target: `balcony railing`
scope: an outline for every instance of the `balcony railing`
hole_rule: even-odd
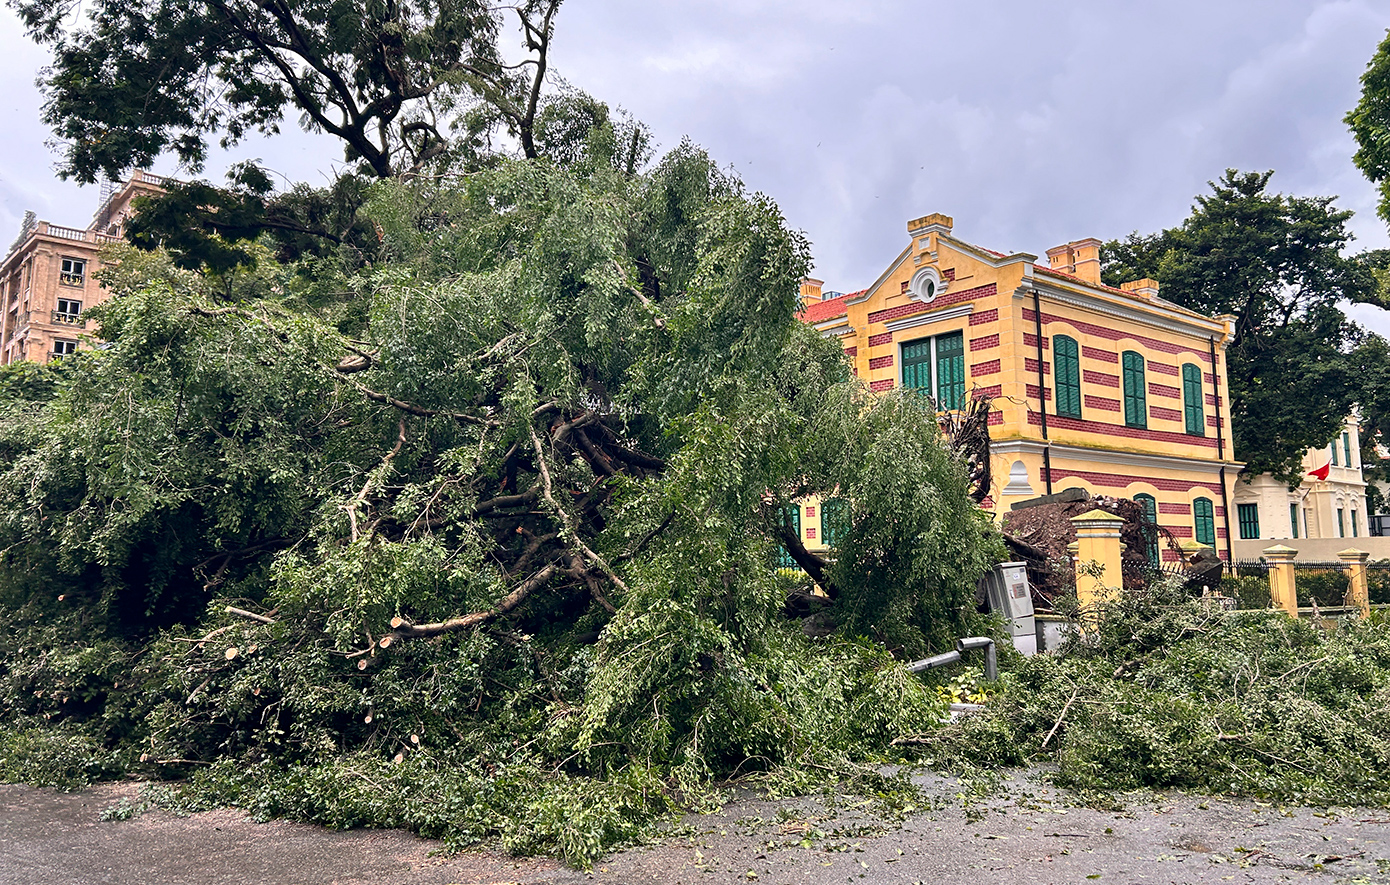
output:
[[[79,314],[67,313],[55,310],[51,312],[51,322],[55,324],[68,325],[85,328],[87,319]]]
[[[83,287],[85,284],[85,274],[60,273],[60,284],[72,287]]]

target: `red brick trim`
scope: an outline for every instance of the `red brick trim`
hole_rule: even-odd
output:
[[[1001,370],[1001,365],[1000,361],[996,359],[988,362],[972,364],[970,368],[971,377],[975,377],[994,374],[998,374]]]
[[[1023,336],[1025,346],[1036,349],[1038,345],[1038,335],[1025,332]],[[1044,336],[1042,340],[1042,349],[1046,350],[1050,349],[1050,337]]]
[[[1203,375],[1204,383],[1210,385],[1216,384],[1216,379],[1214,375],[1210,373],[1204,373]]]
[[[998,321],[999,313],[997,309],[992,308],[985,311],[972,313],[969,318],[969,325],[973,326]]]
[[[1159,502],[1157,511],[1161,514],[1173,514],[1190,515],[1192,511],[1190,504],[1184,503],[1167,503]]]
[[[1115,488],[1125,488],[1134,483],[1146,483],[1162,491],[1171,491],[1186,492],[1193,488],[1202,488],[1218,493],[1222,490],[1219,483],[1184,480],[1177,480],[1140,476],[1076,470],[1053,467],[1052,476],[1054,481],[1070,477],[1082,479],[1096,486]],[[1048,416],[1051,425],[1053,416]]]
[[[1119,358],[1118,354],[1083,345],[1082,348],[1082,354],[1084,357],[1114,364],[1118,363]]]
[[[1166,526],[1161,526],[1166,529],[1174,536],[1180,538],[1190,538],[1194,536],[1194,528],[1190,526]]]
[[[972,399],[989,398],[998,398],[1002,393],[1002,386],[997,384],[984,387],[974,388],[971,393]]]
[[[1183,415],[1181,411],[1166,408],[1154,405],[1149,407],[1150,416],[1161,420],[1178,421],[1183,420]]]
[[[901,284],[901,293],[906,293],[909,291],[910,281],[903,281]]]
[[[1054,427],[1098,434],[1170,443],[1215,448],[1217,444],[1216,439],[1192,436],[1179,432],[1159,431],[1056,416],[1049,416],[1049,427]],[[1037,425],[1041,423],[1041,419],[1035,414],[1030,412],[1027,423]],[[1219,492],[1221,487],[1215,484],[1213,488]]]
[[[893,332],[885,332],[869,336],[868,345],[871,347],[893,342]]]
[[[949,281],[954,281],[956,277],[956,272],[954,268],[948,268],[940,271],[942,277]]]
[[[1204,398],[1207,405],[1214,406],[1218,405],[1218,398],[1212,394],[1205,394]]]
[[[1084,402],[1086,407],[1103,411],[1117,412],[1121,411],[1121,405],[1119,400],[1089,395],[1085,395]]]
[[[1120,384],[1120,380],[1118,376],[1085,369],[1082,373],[1082,379],[1086,382],[1112,388],[1119,388]]]
[[[844,349],[844,353],[849,357],[853,357],[857,356],[857,346],[851,346]]]
[[[891,321],[897,319],[942,308],[954,304],[972,300],[976,298],[994,296],[996,292],[996,285],[992,283],[987,285],[959,291],[960,292],[949,291],[929,303],[913,302],[872,312],[868,316],[868,323],[872,324]]]
[[[892,366],[894,362],[894,358],[892,354],[876,357],[870,359],[869,364],[869,369],[878,369]]]
[[[990,411],[987,421],[989,426],[995,426],[1002,425],[1004,421],[1004,417],[1002,411]]]
[[[1148,386],[1148,390],[1151,395],[1170,398],[1181,398],[1181,392],[1179,388],[1169,386],[1151,382]]]
[[[1039,389],[1037,385],[1029,384],[1026,387],[1026,397],[1033,399],[1037,399],[1039,394]],[[1044,393],[1046,400],[1050,401],[1052,398],[1052,393],[1051,388],[1045,388]]]
[[[1037,360],[1030,358],[1024,358],[1025,370],[1030,373],[1036,374],[1038,371],[1038,364]],[[1042,363],[1042,370],[1044,374],[1051,374],[1050,364],[1047,360]]]
[[[969,347],[972,352],[991,348],[998,347],[1000,343],[1000,337],[997,333],[979,338],[971,339]]]
[[[879,392],[892,389],[895,385],[894,379],[881,379],[870,382],[870,387],[872,391]]]
[[[1042,320],[1046,324],[1059,323],[1070,326],[1080,332],[1109,340],[1132,339],[1153,350],[1168,354],[1191,353],[1201,360],[1210,363],[1211,358],[1209,353],[1194,346],[1186,346],[1167,341],[1126,333],[1112,327],[1099,325],[1056,315],[1049,315],[1044,312]],[[1030,308],[1023,308],[1023,320],[1036,320],[1036,312]]]
[[[1150,360],[1146,360],[1146,369],[1151,372],[1175,377],[1179,375],[1179,370],[1177,366],[1167,364]]]

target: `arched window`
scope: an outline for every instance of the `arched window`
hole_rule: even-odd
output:
[[[1212,547],[1216,547],[1216,538],[1213,503],[1210,499],[1202,497],[1194,500],[1193,507],[1195,540],[1200,544]]]
[[[1134,501],[1141,505],[1147,524],[1144,529],[1146,544],[1146,555],[1152,565],[1156,566],[1160,565],[1160,553],[1157,528],[1157,511],[1156,500],[1153,496],[1141,493],[1134,496]]]
[[[1183,365],[1182,370],[1185,425],[1187,434],[1198,436],[1205,436],[1203,373],[1199,366],[1190,363]]]
[[[1145,362],[1142,355],[1133,351],[1125,351],[1122,355],[1124,408],[1125,422],[1128,427],[1147,428],[1147,415],[1145,369]]]
[[[1055,411],[1058,416],[1081,418],[1081,399],[1078,348],[1076,341],[1068,336],[1053,336],[1052,341],[1054,360]]]

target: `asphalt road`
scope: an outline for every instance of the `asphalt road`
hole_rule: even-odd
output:
[[[548,860],[484,854],[434,855],[437,844],[395,831],[334,832],[286,822],[256,823],[232,809],[182,817],[155,810],[124,821],[100,821],[101,810],[136,794],[135,784],[104,785],[73,795],[19,786],[0,786],[0,885],[169,885],[189,883],[284,885],[391,883],[472,885],[512,883],[911,883],[1143,883],[1390,882],[1390,810],[1284,808],[1265,804],[1177,794],[1124,796],[1110,811],[1078,806],[1073,797],[1022,777],[985,803],[962,800],[953,781],[930,777],[922,781],[936,799],[898,824],[886,822],[848,798],[831,809],[819,800],[740,800],[718,814],[693,817],[661,844],[616,853],[585,873]]]

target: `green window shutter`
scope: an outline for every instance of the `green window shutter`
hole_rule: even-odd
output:
[[[1330,462],[1332,466],[1339,466],[1339,462],[1336,442],[1335,439],[1331,446],[1331,457]]]
[[[1193,503],[1195,539],[1198,543],[1208,546],[1215,547],[1216,541],[1213,506],[1210,499],[1198,498]]]
[[[1078,348],[1075,340],[1066,336],[1052,336],[1053,356],[1055,411],[1057,415],[1079,419],[1081,415],[1081,399]]]
[[[1205,433],[1203,374],[1199,366],[1192,364],[1185,364],[1182,369],[1184,406],[1186,434],[1204,437]]]
[[[1157,567],[1160,563],[1160,552],[1158,540],[1157,523],[1158,516],[1155,497],[1145,494],[1139,494],[1134,497],[1135,502],[1141,505],[1147,523],[1144,527],[1144,531],[1146,543],[1146,555],[1151,564]]]
[[[1123,379],[1125,424],[1131,427],[1147,428],[1147,413],[1145,381],[1145,363],[1142,354],[1127,350],[1123,355]]]
[[[962,409],[965,404],[965,377],[963,333],[957,332],[936,337],[937,359],[936,363],[937,377],[937,401],[939,409],[944,410]]]
[[[849,518],[848,507],[845,501],[839,498],[832,498],[823,500],[821,508],[821,522],[823,543],[829,547],[834,547],[846,536],[849,526]]]
[[[1291,524],[1291,538],[1295,539],[1299,539],[1298,507],[1296,503],[1290,503],[1289,507]]]
[[[929,393],[932,389],[931,339],[923,339],[903,344],[901,350],[902,372],[902,382],[904,387]]]
[[[1338,528],[1338,537],[1346,538],[1344,508],[1337,508],[1336,512]]]
[[[781,514],[784,524],[789,523],[794,533],[800,538],[801,532],[800,506],[796,504],[788,504],[781,507]],[[780,568],[793,569],[799,569],[799,566],[788,551],[779,544],[776,567]]]
[[[1241,539],[1258,539],[1260,535],[1258,513],[1258,505],[1254,503],[1243,503],[1237,505],[1240,535]]]
[[[1342,439],[1345,457],[1345,466],[1352,467],[1353,463],[1350,443],[1349,432],[1343,432]]]

